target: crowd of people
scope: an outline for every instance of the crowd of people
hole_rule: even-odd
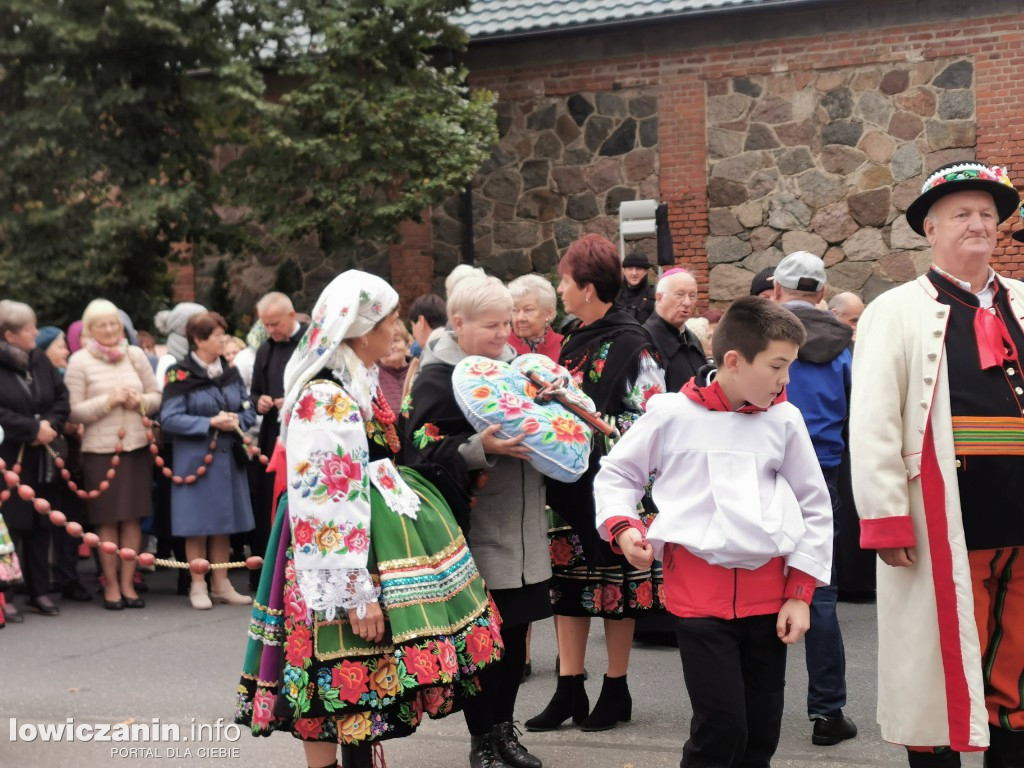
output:
[[[911,767],[959,766],[961,752],[986,750],[986,768],[1024,765],[1022,581],[1014,566],[1024,543],[1024,522],[1001,491],[1019,483],[1024,385],[1018,351],[1024,344],[1024,288],[991,270],[998,227],[1021,203],[1003,170],[968,161],[937,169],[907,213],[909,226],[930,240],[934,263],[926,274],[865,306],[854,293],[829,294],[824,260],[800,250],[754,277],[749,296],[697,318],[700,285],[687,269],[668,269],[651,285],[648,258],[590,234],[570,245],[559,262],[557,287],[540,275],[523,275],[507,285],[467,264],[454,269],[440,296],[420,296],[400,319],[399,296],[383,279],[353,269],[334,278],[305,318],[282,293],[269,293],[255,305],[259,321],[242,342],[215,311],[186,302],[156,317],[167,351],[160,357],[115,305],[98,298],[68,332],[42,327],[28,304],[0,300],[0,457],[55,506],[122,549],[139,550],[145,528],[169,557],[225,563],[249,552],[264,559],[242,595],[222,571],[187,574],[180,588],[195,609],[253,603],[235,717],[259,736],[285,730],[301,740],[309,767],[369,768],[378,742],[414,733],[424,718],[464,712],[473,768],[541,768],[514,722],[535,733],[574,724],[584,731],[607,731],[632,718],[628,665],[638,618],[671,615],[693,714],[682,767],[769,766],[781,734],[787,646],[805,640],[809,740],[826,747],[858,736],[848,715],[844,643],[836,609],[840,590],[874,594],[873,550],[879,555],[879,718],[884,739],[905,746]],[[473,426],[452,379],[468,357],[491,372],[523,355],[541,355],[558,364],[608,428],[590,442],[587,468],[573,480],[547,478],[535,465],[527,434]],[[91,600],[76,572],[78,543],[14,493],[0,507],[0,597],[7,621],[22,621],[10,588],[21,582],[29,610],[57,616],[51,586],[69,600]],[[538,713],[516,712],[517,692],[529,669],[530,624],[554,617],[559,676],[548,705]],[[144,608],[134,562],[99,553],[103,608]],[[587,641],[594,618],[601,619],[608,660],[594,705],[587,694]],[[269,460],[269,470],[249,456],[246,435]]]

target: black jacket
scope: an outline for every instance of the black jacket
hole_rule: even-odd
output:
[[[613,309],[624,312],[632,316],[638,323],[643,324],[652,315],[655,305],[655,286],[649,284],[647,276],[635,287],[631,287],[623,280],[622,287],[614,303]]]
[[[251,400],[254,408],[261,395],[267,395],[276,400],[284,396],[283,376],[286,365],[309,325],[300,324],[298,331],[283,343],[268,339],[258,348],[254,361],[253,373],[250,391]],[[263,455],[271,456],[280,432],[279,411],[273,406],[263,417],[259,431],[258,444]]]
[[[684,326],[681,332],[654,312],[644,325],[654,342],[661,359],[661,363],[666,375],[666,392],[677,392],[707,363],[702,344],[693,332]]]
[[[44,446],[33,446],[38,434],[40,421],[47,420],[53,429],[61,433],[70,413],[69,395],[58,371],[50,362],[43,351],[37,348],[30,351],[27,367],[20,365],[6,348],[0,347],[0,424],[4,431],[4,440],[0,448],[0,456],[10,468],[20,457],[22,480],[40,492],[47,483],[62,482]],[[23,530],[31,527],[34,510],[32,503],[23,501],[15,493],[3,506],[2,513],[10,529]]]

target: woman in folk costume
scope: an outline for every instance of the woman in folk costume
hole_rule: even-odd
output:
[[[354,269],[338,276],[325,288],[314,309],[312,321],[286,368],[282,434],[287,464],[287,502],[276,517],[249,631],[250,638],[238,693],[236,720],[261,735],[284,729],[303,741],[309,767],[334,766],[340,743],[343,768],[371,766],[370,743],[413,733],[425,714],[440,718],[456,710],[456,689],[472,696],[478,685],[474,673],[501,657],[499,621],[459,528],[440,494],[416,473],[391,462],[400,449],[395,415],[379,392],[375,362],[389,351],[398,314],[398,294],[382,279]]]

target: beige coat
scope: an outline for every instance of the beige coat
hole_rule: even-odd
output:
[[[84,424],[82,451],[86,453],[113,453],[119,440],[118,432],[123,426],[126,434],[121,442],[125,452],[144,447],[147,442],[140,414],[127,411],[120,406],[107,411],[107,396],[114,387],[126,387],[145,394],[146,411],[149,416],[159,411],[161,396],[150,364],[141,348],[129,346],[127,355],[114,364],[96,357],[85,348],[71,356],[65,375],[65,383],[70,394],[71,408],[70,421]]]
[[[878,719],[884,740],[906,745],[947,745],[964,752],[986,747],[989,739],[980,653],[958,489],[944,341],[949,309],[936,300],[937,292],[926,275],[881,295],[867,308],[859,324],[853,364],[850,431],[854,495],[862,523],[862,541],[878,548],[915,544],[917,561],[911,568],[892,568],[879,561],[877,570],[879,654],[878,665]],[[1024,328],[1024,283],[1000,278],[1007,289],[1014,316]],[[936,499],[926,514],[925,498]]]

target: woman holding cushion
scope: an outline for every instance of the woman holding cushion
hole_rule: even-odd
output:
[[[544,711],[524,724],[531,731],[553,730],[570,717],[585,731],[607,730],[631,717],[631,701],[626,677],[636,615],[661,605],[652,571],[637,571],[600,539],[596,530],[592,483],[608,445],[596,436],[587,473],[572,484],[549,480],[547,499],[553,513],[550,546],[553,573],[551,595],[558,626],[559,675],[556,693]],[[621,433],[642,413],[650,396],[665,391],[663,372],[656,361],[653,343],[644,328],[629,314],[612,309],[623,278],[617,247],[600,235],[590,234],[571,245],[559,263],[561,282],[558,288],[565,311],[578,317],[583,324],[565,337],[559,361],[605,417],[612,417]],[[591,712],[584,684],[584,663],[591,616],[603,618],[608,665],[599,700]]]
[[[407,404],[406,436],[416,447],[405,452],[412,463],[421,455],[448,471],[463,489],[477,498],[470,512],[469,546],[501,614],[505,656],[502,663],[480,674],[481,692],[466,709],[465,716],[472,739],[470,763],[473,768],[540,768],[541,762],[521,747],[512,724],[515,702],[525,663],[527,629],[531,622],[551,615],[549,595],[550,564],[547,549],[544,477],[530,465],[522,434],[508,440],[497,437],[498,423],[477,434],[456,403],[452,382],[454,367],[469,355],[507,362],[516,356],[508,345],[513,299],[498,279],[473,277],[461,281],[448,297],[447,310],[452,329],[433,337],[424,349],[419,373]]]
[[[413,470],[396,468],[392,460],[400,449],[395,415],[379,391],[376,364],[391,348],[400,297],[385,281],[355,269],[336,276],[319,297],[310,324],[286,366],[281,441],[285,448],[288,492],[274,521],[249,630],[250,638],[237,698],[236,721],[251,726],[254,736],[284,729],[302,740],[308,767],[335,766],[340,743],[343,768],[371,768],[371,743],[412,733],[426,714],[436,718],[452,713],[459,706],[456,690],[476,691],[475,675],[501,657],[499,621],[452,512],[433,487]]]

